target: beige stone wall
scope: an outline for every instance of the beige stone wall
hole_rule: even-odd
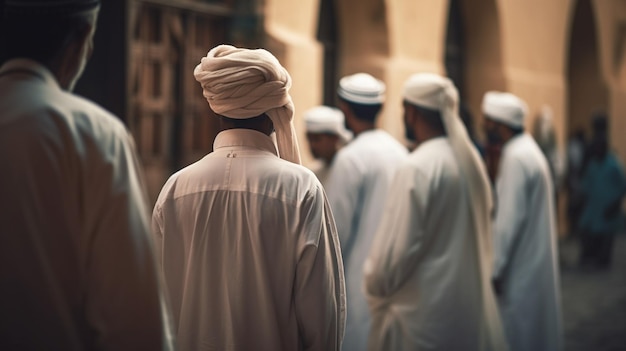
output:
[[[611,137],[612,148],[619,154],[623,164],[626,164],[626,138],[623,134],[626,130],[626,81],[625,77],[626,63],[626,2],[618,0],[593,0],[598,33],[601,68],[603,79],[609,91],[608,112],[610,117]]]
[[[297,1],[281,0],[265,0],[265,28],[268,39],[266,45],[268,50],[272,52],[287,69],[292,77],[293,84],[290,91],[295,105],[295,116],[294,121],[300,143],[300,147],[304,164],[308,164],[312,160],[306,141],[302,113],[308,109],[321,103],[322,97],[322,75],[323,71],[322,48],[316,39],[316,33],[319,3],[315,0],[301,0]]]
[[[619,0],[590,0],[597,25],[597,55],[587,52],[588,57],[570,58],[570,44],[578,39],[571,36],[576,3],[583,0],[528,0],[522,1],[500,0],[459,0],[463,15],[465,43],[464,62],[466,99],[477,120],[476,129],[481,132],[480,103],[485,90],[507,90],[519,95],[529,103],[530,113],[527,126],[531,126],[542,105],[549,104],[555,115],[559,145],[563,149],[570,126],[588,126],[589,112],[605,104],[612,117],[613,144],[622,157],[626,156],[626,139],[620,135],[626,126],[626,45],[621,44],[626,38],[626,2]],[[412,0],[346,0],[337,3],[340,47],[339,60],[339,75],[365,71],[385,81],[388,87],[388,99],[379,125],[403,141],[401,117],[401,91],[404,80],[412,73],[422,71],[445,73],[443,62],[448,10],[448,1]],[[301,112],[322,101],[322,70],[321,48],[315,38],[319,1],[266,0],[265,4],[266,28],[270,38],[268,48],[275,51],[294,79],[292,94],[297,108],[297,125],[302,137]],[[301,142],[306,160],[310,159],[303,137]]]

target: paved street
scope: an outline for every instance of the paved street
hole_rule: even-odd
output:
[[[598,271],[583,270],[577,267],[578,249],[578,242],[573,240],[563,242],[560,247],[561,265],[562,294],[565,340],[565,351],[626,351],[626,235],[619,235],[615,242],[613,257],[613,264],[610,270]]]

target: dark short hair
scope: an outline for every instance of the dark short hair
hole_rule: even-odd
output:
[[[258,129],[261,124],[269,117],[265,113],[254,117],[242,119],[232,118],[221,115],[218,116],[223,119],[223,121],[233,126],[233,128],[246,129]]]
[[[80,15],[68,16],[38,15],[29,15],[12,13],[8,15],[5,11],[0,19],[0,63],[13,58],[28,58],[43,64],[47,64],[62,51],[81,30],[90,25],[88,17]]]
[[[354,114],[356,118],[362,121],[371,123],[375,123],[376,119],[382,108],[382,104],[362,104],[353,102],[345,99],[341,97],[339,97],[340,100],[346,103]]]

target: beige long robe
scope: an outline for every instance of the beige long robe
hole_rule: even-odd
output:
[[[0,350],[30,349],[35,350],[150,350],[169,349],[170,343],[165,311],[162,307],[156,266],[150,240],[148,211],[132,139],[119,120],[95,104],[62,90],[51,73],[46,68],[31,60],[17,59],[6,62],[0,69],[0,229]]]
[[[153,211],[153,231],[177,327],[178,347],[180,351],[223,350],[340,350],[345,320],[345,292],[342,261],[335,225],[321,185],[312,172],[301,166],[278,158],[274,144],[268,136],[254,130],[226,130],[217,135],[214,145],[214,152],[172,176],[162,190]]]

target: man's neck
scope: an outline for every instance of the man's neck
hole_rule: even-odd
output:
[[[355,138],[356,137],[365,132],[370,131],[376,129],[376,126],[372,123],[360,123],[356,126],[350,126]]]
[[[427,130],[425,129],[419,134],[418,141],[419,139],[419,144],[421,144],[427,141],[440,137],[444,137],[447,135],[443,132],[440,132],[431,130]],[[416,133],[418,133],[417,130]]]

